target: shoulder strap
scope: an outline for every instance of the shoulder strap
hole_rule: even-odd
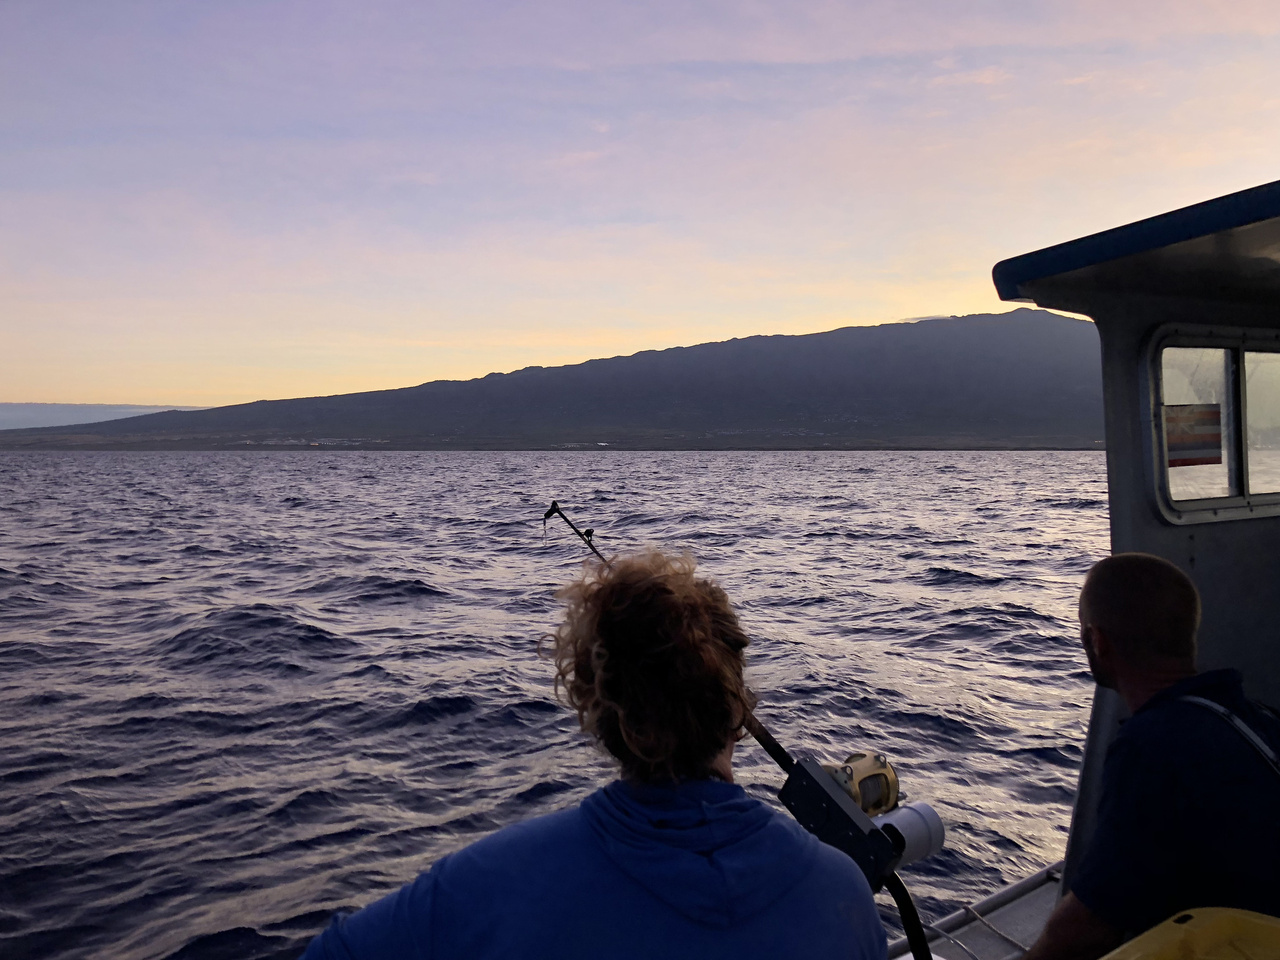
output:
[[[1247,740],[1262,757],[1276,774],[1280,777],[1280,761],[1275,752],[1261,737],[1238,716],[1226,707],[1212,700],[1192,695],[1185,695],[1180,698],[1184,702],[1192,703],[1210,710],[1228,722]]]

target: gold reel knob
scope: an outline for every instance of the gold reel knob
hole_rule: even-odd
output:
[[[896,808],[899,797],[899,785],[896,773],[883,753],[852,753],[841,765],[824,764],[823,767],[850,796],[868,816],[877,816]]]

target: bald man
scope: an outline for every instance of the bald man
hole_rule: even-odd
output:
[[[1082,644],[1096,684],[1117,691],[1132,714],[1106,752],[1097,827],[1079,871],[1025,960],[1090,960],[1185,909],[1212,906],[1235,907],[1280,916],[1280,726],[1275,715],[1245,698],[1238,670],[1196,671],[1195,661],[1201,601],[1191,580],[1173,564],[1149,554],[1117,554],[1096,564],[1086,578],[1079,605]]]

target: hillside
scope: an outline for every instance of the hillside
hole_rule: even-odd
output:
[[[123,404],[100,404],[28,403],[0,402],[0,430],[72,425],[90,423],[136,416],[173,409],[187,410],[200,408],[196,407]]]
[[[79,426],[0,431],[0,449],[184,449],[312,447],[363,447],[379,449],[546,449],[606,446],[644,449],[1100,447],[1102,439],[1102,398],[1098,339],[1092,323],[1022,308],[1006,314],[942,318],[797,336],[759,336],[550,368],[534,367],[468,381],[436,381],[408,388],[326,397],[265,401],[195,411],[158,413]]]

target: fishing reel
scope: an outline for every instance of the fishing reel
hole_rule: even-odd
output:
[[[939,816],[926,802],[899,805],[899,786],[896,772],[882,753],[853,753],[840,765],[822,764],[811,757],[795,761],[778,796],[799,823],[819,839],[845,852],[859,865],[873,890],[878,892],[899,867],[938,853],[944,845],[945,829]]]
[[[851,754],[841,765],[822,764],[823,769],[835,780],[868,815],[874,817],[888,812],[898,806],[899,794],[899,782],[896,772],[883,753],[869,754],[860,752]]]

